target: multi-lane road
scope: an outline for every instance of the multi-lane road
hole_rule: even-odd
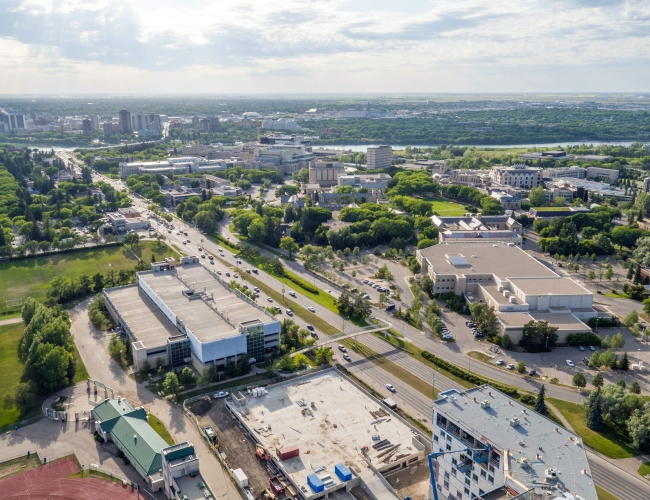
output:
[[[405,412],[430,427],[432,397],[424,394],[398,379],[364,356],[350,350],[350,363],[340,359],[341,363],[364,382],[381,394],[387,394],[386,383],[392,384],[397,391],[391,396]],[[650,484],[632,475],[596,454],[590,454],[589,459],[596,482],[615,494],[622,500],[636,500],[640,498],[650,498]],[[189,255],[209,253],[219,257],[218,246],[194,228],[176,219],[172,222],[174,229],[170,234],[162,224],[153,224],[173,244]],[[427,383],[432,381],[434,370],[372,335],[366,334],[359,337],[359,342]],[[466,366],[469,359],[451,344],[439,342],[422,332],[406,324],[398,328],[407,340],[417,347],[433,352],[436,356],[461,366]],[[528,377],[523,377],[480,362],[473,362],[471,370],[485,377],[529,391],[537,391],[542,384]],[[305,308],[313,307],[319,317],[338,330],[342,329],[344,322],[339,315],[314,302],[300,292],[290,299]],[[338,296],[339,291],[329,283],[307,272],[298,263],[284,261],[285,265],[294,273],[324,291],[331,291],[333,296]],[[574,390],[547,384],[546,391],[548,396],[571,401],[579,401],[583,397]],[[255,278],[275,290],[288,289],[285,285],[261,270]],[[436,372],[436,388],[442,390],[455,387],[455,383]],[[135,195],[134,204],[139,210],[146,211],[149,202]],[[374,309],[373,315],[380,319],[395,322],[386,311]],[[125,187],[124,183],[96,175],[97,180],[109,181],[114,187],[120,189]],[[233,243],[237,242],[235,235],[230,234],[225,221],[219,228]],[[226,251],[224,255],[230,266],[235,268],[236,264],[231,253]],[[450,315],[444,319],[451,325],[459,317]],[[218,260],[214,267],[224,270],[228,267]],[[305,320],[293,317],[301,326],[305,326]],[[181,228],[188,236],[176,234]],[[189,244],[181,241],[189,239]]]

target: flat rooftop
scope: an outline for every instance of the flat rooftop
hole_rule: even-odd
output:
[[[445,274],[464,275],[469,277],[473,274],[494,274],[500,278],[517,277],[558,277],[558,275],[517,246],[509,246],[504,243],[491,242],[483,245],[477,243],[465,244],[460,243],[446,244],[440,244],[421,250],[421,255],[433,266],[435,274]],[[448,260],[446,254],[462,254],[468,263],[458,266]]]
[[[209,271],[200,264],[187,264],[176,268],[176,272],[169,271],[155,272],[151,271],[139,273],[138,277],[152,290],[201,342],[212,341],[239,335],[238,324],[257,319],[266,324],[276,321],[264,312],[240,298],[231,290],[214,278]],[[205,296],[210,298],[209,303],[213,306],[236,327],[231,326],[228,322],[201,299],[191,300],[183,293],[188,291],[188,284],[197,292],[205,292]]]
[[[161,311],[136,284],[118,288],[104,289],[106,294],[121,316],[129,329],[138,340],[142,342],[145,348],[149,349],[166,345],[167,338],[180,334],[173,324],[167,319]]]
[[[216,499],[208,487],[200,474],[198,474],[194,477],[188,476],[182,476],[174,480],[179,489],[178,494],[183,498],[187,498],[187,500],[205,500]]]
[[[232,401],[227,403],[238,413],[246,412],[245,426],[274,454],[277,449],[287,445],[297,445],[300,456],[282,461],[278,460],[291,480],[309,497],[314,493],[307,483],[307,476],[320,467],[325,468],[316,474],[320,477],[328,473],[335,483],[334,487],[341,485],[341,481],[334,471],[334,465],[342,463],[360,475],[369,470],[361,449],[364,445],[370,448],[369,456],[375,466],[381,470],[400,463],[407,456],[420,454],[424,448],[419,435],[382,405],[333,370],[329,370],[269,387],[267,395],[249,398],[240,406]],[[382,440],[389,440],[392,445],[398,446],[397,452],[386,462],[372,446],[376,441],[372,436],[378,436]]]
[[[501,450],[509,450],[509,468],[515,480],[529,488],[534,488],[545,483],[545,470],[551,468],[557,469],[558,475],[553,484],[557,483],[572,493],[577,493],[581,498],[593,499],[597,497],[587,457],[580,438],[552,421],[538,414],[489,386],[483,386],[464,391],[456,390],[445,391],[446,399],[442,397],[434,402],[434,408],[454,423],[458,423],[477,438],[486,438],[490,444]],[[510,422],[513,417],[519,418],[519,425],[513,427]],[[490,404],[489,408],[481,408],[482,400],[488,400]],[[523,457],[529,461],[527,466],[521,467],[520,462]],[[555,488],[552,493],[561,493],[561,489]],[[581,473],[586,468],[586,474]]]
[[[522,304],[524,302],[517,297],[511,292],[508,298],[504,297],[503,292],[498,291],[498,285],[492,281],[486,283],[480,283],[479,285],[483,290],[486,293],[496,302],[501,305],[511,304],[518,304]],[[511,297],[517,301],[513,303],[510,300]]]
[[[569,312],[563,313],[556,313],[532,311],[534,312],[504,312],[498,314],[498,318],[502,323],[508,327],[522,327],[530,321],[546,321],[552,326],[558,328],[558,331],[567,331],[571,332],[578,331],[590,331],[590,328],[578,318]]]
[[[585,288],[572,279],[559,277],[557,278],[518,278],[510,279],[511,283],[527,295],[543,295],[547,294],[560,295],[594,295],[590,291]]]

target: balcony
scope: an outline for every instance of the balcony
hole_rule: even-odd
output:
[[[457,468],[460,472],[464,474],[468,472],[472,469],[472,460],[468,460],[458,464]]]
[[[477,463],[483,465],[481,464],[486,464],[489,458],[489,452],[488,450],[484,450],[482,451],[474,451],[473,454],[473,460]]]

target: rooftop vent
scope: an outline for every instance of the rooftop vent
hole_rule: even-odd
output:
[[[481,402],[481,407],[484,408],[489,408],[490,406],[490,401],[486,399]]]
[[[554,481],[558,479],[558,473],[557,469],[550,468],[545,470],[545,477],[546,481]]]
[[[509,422],[512,427],[517,427],[519,424],[519,418],[517,417],[512,417]]]

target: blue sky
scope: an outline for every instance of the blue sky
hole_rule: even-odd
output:
[[[0,0],[0,76],[0,94],[18,93],[191,92],[557,92],[647,92],[650,79],[650,3],[646,1],[586,0],[401,0],[216,0]]]

